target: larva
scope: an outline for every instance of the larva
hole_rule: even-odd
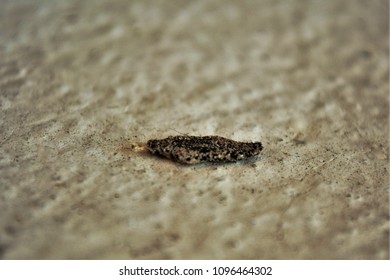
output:
[[[212,162],[217,163],[230,162],[234,162],[251,158],[258,155],[263,148],[262,144],[259,142],[240,142],[217,136],[171,136],[164,139],[152,139],[147,142],[147,148],[151,153],[166,157],[177,162],[184,164],[196,164],[204,162]]]

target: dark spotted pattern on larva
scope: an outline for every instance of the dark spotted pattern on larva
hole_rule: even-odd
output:
[[[147,149],[154,154],[161,155],[183,164],[196,164],[204,162],[214,162],[218,163],[229,162],[235,162],[253,157],[259,154],[263,148],[261,142],[240,142],[217,136],[171,136],[164,139],[152,139],[147,142]]]

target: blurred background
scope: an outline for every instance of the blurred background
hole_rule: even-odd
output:
[[[389,5],[388,1],[146,1],[97,0],[93,1],[0,0],[0,257],[4,259],[389,259]],[[133,150],[131,143],[181,134],[198,135],[218,135],[240,141],[262,141],[264,148],[261,158],[252,164],[207,165],[186,167]]]

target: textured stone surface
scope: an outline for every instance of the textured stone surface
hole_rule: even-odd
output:
[[[1,0],[0,16],[0,257],[4,259],[264,259],[389,259],[389,54],[388,1],[378,1],[102,1]],[[265,147],[260,160],[250,164],[183,166],[132,149],[128,141],[141,142],[180,133],[195,135],[218,135],[241,141],[261,141]]]

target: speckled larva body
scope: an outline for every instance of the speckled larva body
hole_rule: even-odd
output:
[[[147,142],[147,149],[154,154],[160,155],[166,157],[183,164],[196,164],[204,162],[212,162],[217,163],[230,162],[234,162],[251,158],[258,155],[263,148],[261,142],[240,142],[217,136],[171,136],[164,139],[152,139]]]

